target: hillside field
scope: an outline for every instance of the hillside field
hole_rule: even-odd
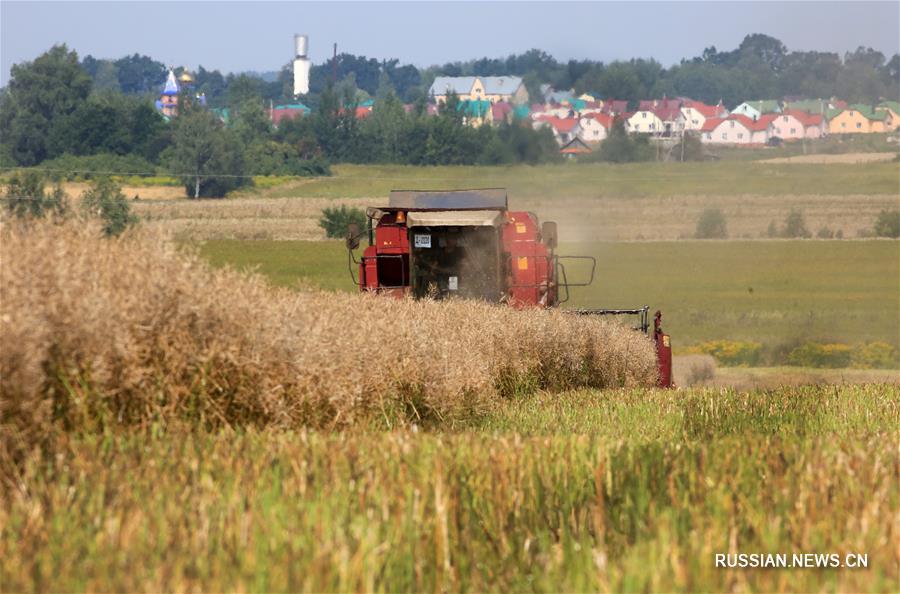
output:
[[[572,300],[563,307],[630,307],[646,305],[663,310],[666,329],[672,334],[675,347],[716,339],[761,342],[771,349],[805,340],[852,343],[878,340],[900,347],[900,296],[897,289],[900,252],[897,240],[844,241],[715,241],[568,243],[561,245],[560,253],[596,256],[597,272],[593,286],[572,290]],[[239,269],[255,269],[277,286],[315,286],[331,290],[354,291],[347,265],[347,253],[341,241],[206,241],[200,247],[200,253],[216,266],[228,264]],[[585,278],[587,271],[570,264],[569,279]]]

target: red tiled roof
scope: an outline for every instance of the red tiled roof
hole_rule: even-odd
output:
[[[574,118],[568,118],[564,119],[553,116],[549,116],[541,119],[548,122],[557,132],[563,133],[570,132],[578,122],[578,120]]]
[[[711,117],[713,118],[707,118],[704,123],[700,130],[702,134],[702,132],[710,132],[714,130],[719,124],[725,120],[724,118]]]
[[[754,120],[742,114],[732,114],[723,118],[710,118],[706,119],[703,126],[700,131],[703,132],[710,132],[716,128],[720,124],[725,121],[736,121],[749,131],[763,131],[781,114],[765,114],[756,120]]]
[[[756,121],[751,121],[751,130],[757,131],[766,130],[768,127],[780,114],[774,113],[762,114]]]
[[[674,101],[670,101],[667,103],[663,103],[657,106],[652,112],[663,121],[672,121],[680,116],[680,108]]]
[[[280,122],[286,119],[292,119],[296,117],[304,117],[304,111],[297,109],[273,109],[271,112],[271,119],[276,128],[280,123]]]
[[[699,101],[689,101],[682,104],[682,107],[694,109],[706,118],[715,117],[723,117],[725,113],[724,107],[720,105],[709,105]]]
[[[603,105],[603,109],[604,113],[614,112],[618,114],[627,111],[628,102],[625,100],[606,100]]]
[[[613,122],[614,118],[609,114],[604,113],[592,112],[593,113],[586,114],[581,117],[588,118],[597,120],[603,127],[609,129]]]
[[[823,119],[822,114],[811,114],[801,110],[791,109],[787,109],[783,111],[782,115],[789,115],[795,118],[805,127],[822,125]]]

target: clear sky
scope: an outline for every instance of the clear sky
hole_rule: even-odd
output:
[[[900,51],[900,1],[883,2],[493,2],[180,2],[0,2],[0,7],[0,86],[8,81],[11,64],[33,59],[55,43],[65,43],[82,55],[111,58],[139,52],[171,65],[200,66],[225,72],[276,70],[292,59],[292,37],[295,32],[310,35],[310,58],[317,64],[329,58],[335,41],[339,51],[379,58],[393,58],[420,66],[488,56],[500,57],[534,48],[543,49],[560,60],[579,59],[609,60],[651,56],[666,65],[700,54],[704,48],[714,44],[719,50],[733,50],[747,33],[765,33],[778,38],[792,50],[848,51],[861,45],[873,47],[889,56]]]

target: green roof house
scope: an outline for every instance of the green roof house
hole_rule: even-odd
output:
[[[778,100],[756,100],[754,101],[746,101],[735,108],[731,113],[743,115],[755,121],[759,119],[762,115],[772,113],[781,113],[782,109]]]

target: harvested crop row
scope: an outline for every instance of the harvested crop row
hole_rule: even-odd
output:
[[[8,222],[2,231],[2,332],[5,344],[0,357],[1,454],[8,457],[51,437],[55,429],[96,431],[111,425],[182,421],[210,426],[230,425],[344,427],[372,418],[427,420],[458,418],[480,408],[489,398],[535,389],[652,385],[657,374],[651,344],[645,337],[615,323],[571,317],[555,311],[520,311],[469,302],[446,303],[397,301],[369,296],[278,290],[255,278],[228,271],[213,271],[192,256],[182,254],[160,237],[138,232],[116,239],[102,239],[96,228],[77,223],[20,225]]]

